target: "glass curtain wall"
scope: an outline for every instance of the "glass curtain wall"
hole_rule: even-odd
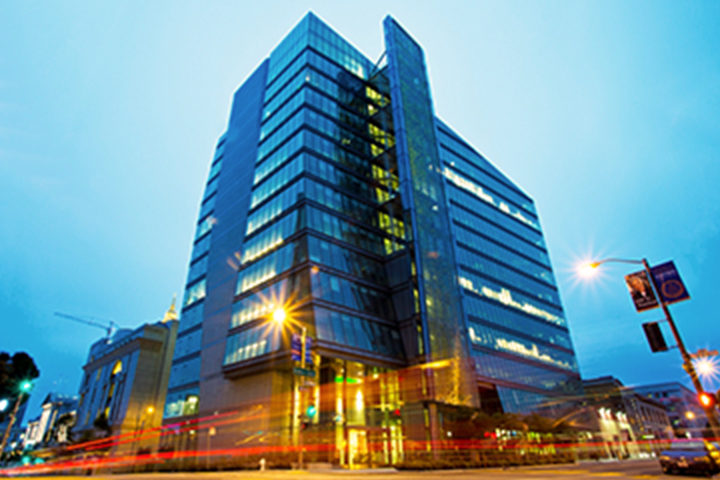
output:
[[[553,413],[565,405],[557,399],[574,392],[579,376],[577,363],[554,276],[533,201],[486,160],[463,141],[446,125],[438,121],[443,173],[447,181],[448,197],[456,242],[460,284],[463,290],[463,303],[468,321],[468,333],[477,374],[483,381],[495,382],[504,411],[527,413],[538,410]]]
[[[335,445],[315,459],[351,466],[388,464],[401,454],[400,403],[397,375],[392,370],[403,364],[405,356],[390,295],[385,264],[388,259],[401,254],[406,244],[406,227],[399,208],[393,208],[398,186],[397,176],[383,154],[395,144],[392,133],[380,119],[390,100],[369,78],[374,66],[311,13],[291,32],[270,57],[251,204],[239,267],[236,294],[225,356],[225,367],[240,369],[245,362],[291,348],[289,337],[305,329],[314,347],[306,365],[314,377],[293,375],[291,420],[285,442]],[[274,311],[281,308],[288,314],[278,341],[267,325]],[[342,360],[350,355],[358,361]]]

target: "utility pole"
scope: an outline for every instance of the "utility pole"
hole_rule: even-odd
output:
[[[696,390],[698,395],[704,394],[704,389],[695,369],[690,355],[687,351],[671,314],[665,302],[664,297],[661,291],[646,259],[642,258],[642,263],[648,278],[652,285],[656,297],[664,313],[683,360],[683,368],[689,375]],[[713,433],[714,438],[720,438],[720,423],[717,418],[715,412],[716,407],[713,405],[709,407],[703,406],[709,423]]]

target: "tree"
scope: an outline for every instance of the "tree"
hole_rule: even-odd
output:
[[[40,373],[31,356],[24,352],[18,352],[11,356],[8,352],[0,352],[0,399],[7,399],[11,405],[15,402],[20,392],[20,384],[24,381],[31,381],[39,377]],[[0,412],[0,421],[3,421],[5,416],[11,411],[7,408],[5,412]],[[26,401],[29,396],[25,395],[22,401]]]

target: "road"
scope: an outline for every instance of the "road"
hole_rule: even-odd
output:
[[[393,480],[418,479],[425,480],[477,479],[488,480],[509,480],[522,479],[537,480],[567,478],[586,480],[601,480],[606,477],[615,480],[631,479],[636,480],[644,479],[657,480],[676,478],[663,475],[656,460],[632,460],[619,462],[590,462],[573,465],[526,467],[517,467],[501,469],[449,470],[421,471],[369,470],[359,471],[338,470],[324,471],[239,471],[200,473],[162,473],[105,475],[101,473],[93,477],[97,480],[227,480],[263,479],[270,480],[282,479],[325,480],[349,477],[355,480],[391,478]],[[89,477],[65,477],[61,480],[87,480]],[[45,477],[49,480],[59,480],[59,476]],[[44,477],[32,477],[36,480]]]

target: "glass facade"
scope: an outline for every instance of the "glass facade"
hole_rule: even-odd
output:
[[[386,51],[378,65],[368,59],[310,12],[236,92],[227,132],[218,141],[203,195],[193,244],[165,414],[166,419],[208,414],[267,402],[273,406],[258,428],[273,432],[273,443],[296,444],[308,427],[318,442],[334,444],[318,460],[350,466],[401,461],[405,440],[428,440],[437,435],[437,404],[479,408],[478,386],[491,384],[505,411],[535,411],[577,377],[578,367],[534,201],[434,115],[424,55],[419,45],[390,16],[384,21]],[[307,361],[299,361],[300,337],[309,337]],[[235,443],[230,432],[212,441]],[[318,414],[304,414],[311,405]]]
[[[568,393],[579,380],[579,371],[558,291],[545,245],[533,201],[447,126],[438,120],[438,129],[443,170],[448,186],[448,201],[457,250],[458,274],[468,326],[468,334],[478,378],[496,384],[504,410],[526,413],[556,404],[552,397]]]

